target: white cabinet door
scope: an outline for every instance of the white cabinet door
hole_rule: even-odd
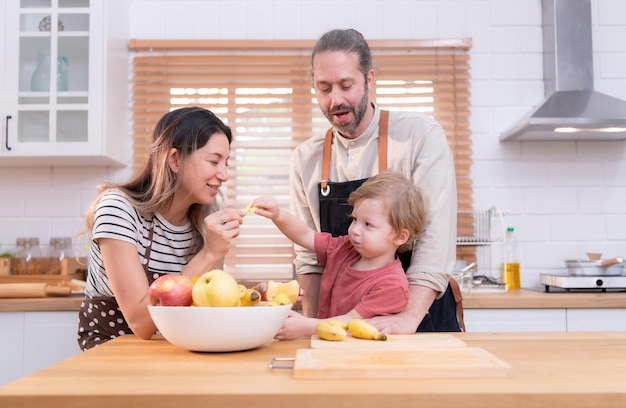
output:
[[[2,114],[3,143],[0,149],[0,165],[24,164],[35,165],[75,164],[80,165],[127,164],[130,158],[130,143],[119,143],[122,137],[129,138],[129,128],[121,134],[110,128],[118,126],[118,122],[109,122],[107,116],[107,99],[111,89],[118,88],[127,92],[126,75],[114,81],[108,73],[116,71],[107,69],[109,53],[116,54],[123,45],[115,38],[115,48],[109,47],[108,28],[120,26],[106,23],[106,18],[115,19],[117,13],[108,14],[109,7],[129,6],[127,2],[105,2],[101,0],[52,0],[34,1],[8,0],[5,4],[3,31],[4,41],[4,76],[0,87],[3,91]],[[115,103],[122,106],[128,102],[118,99]],[[122,119],[122,124],[127,126],[128,120]],[[127,50],[123,55],[128,59]]]
[[[615,309],[567,309],[567,331],[626,331],[626,309],[613,308]]]
[[[24,376],[81,352],[77,342],[78,316],[78,311],[64,311],[62,312],[27,312],[25,316],[24,337]]]
[[[24,312],[1,312],[0,318],[0,386],[21,377],[23,372],[23,354]]]
[[[0,386],[65,359],[81,352],[77,344],[78,311],[55,311],[53,312],[0,312]]]
[[[467,332],[528,332],[532,331],[547,332],[552,331],[563,332],[567,330],[566,321],[566,309],[464,309],[464,319]]]

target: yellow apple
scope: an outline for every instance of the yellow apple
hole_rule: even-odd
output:
[[[288,296],[292,304],[296,303],[300,294],[300,286],[297,280],[292,280],[288,282],[281,282],[269,281],[267,282],[266,297],[266,301],[271,301],[279,295],[284,294]]]
[[[240,290],[237,282],[230,274],[220,269],[214,269],[200,276],[193,286],[192,290],[193,306],[227,307],[238,306],[240,301]]]
[[[292,304],[292,303],[289,297],[286,293],[280,293],[272,299],[268,304],[268,306],[275,306]]]

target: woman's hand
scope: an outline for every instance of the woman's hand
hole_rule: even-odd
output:
[[[233,209],[222,209],[205,217],[204,222],[206,229],[206,237],[203,249],[193,257],[181,272],[181,273],[189,278],[202,275],[204,273],[216,268],[221,269],[223,266],[224,258],[228,252],[231,241],[239,235],[239,228],[242,222],[243,216],[241,210]]]
[[[243,219],[242,211],[237,209],[224,209],[207,216],[204,220],[207,232],[207,236],[204,249],[209,252],[223,257],[227,254],[231,241],[239,235],[240,229]]]

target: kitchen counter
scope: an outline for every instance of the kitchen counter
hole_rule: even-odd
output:
[[[590,309],[603,308],[626,308],[626,292],[612,292],[608,293],[596,292],[583,293],[569,292],[546,292],[523,289],[518,289],[502,293],[472,293],[463,295],[463,304],[465,309],[538,309],[561,308],[586,308]],[[73,295],[68,297],[0,299],[0,312],[7,311],[68,311],[79,310],[83,295]]]
[[[626,333],[597,333],[454,333],[470,347],[480,347],[511,365],[513,375],[506,378],[467,378],[331,380],[314,380],[294,379],[291,369],[271,369],[268,365],[274,356],[294,356],[298,348],[309,348],[310,340],[275,342],[255,350],[231,353],[195,353],[173,346],[161,338],[145,341],[131,335],[123,336],[6,385],[0,388],[0,407],[71,407],[88,406],[92,408],[117,406],[154,408],[177,406],[188,408],[214,406],[237,408],[258,407],[322,407],[326,406],[357,407],[436,407],[449,406],[478,407],[598,407],[626,407]]]
[[[4,298],[0,299],[0,312],[23,311],[77,311],[80,309],[80,305],[84,297],[81,293],[76,295],[55,297],[27,298]]]
[[[626,292],[610,292],[606,293],[600,292],[547,292],[524,289],[514,289],[504,293],[471,293],[463,295],[463,305],[465,309],[549,309],[554,308],[573,309],[622,308],[626,308]]]

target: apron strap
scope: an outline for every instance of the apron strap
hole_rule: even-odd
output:
[[[379,159],[379,173],[387,169],[387,151],[388,131],[389,111],[385,110],[381,110],[380,114],[379,127],[379,137],[378,141]]]
[[[466,331],[464,320],[464,310],[462,301],[463,301],[462,293],[459,286],[458,282],[453,278],[449,278],[449,285],[452,291],[453,296],[456,304],[456,309],[457,319],[462,332]]]
[[[143,264],[143,268],[147,276],[151,275],[150,274],[148,266],[149,264],[151,252],[152,243],[153,239],[154,225],[154,216],[151,221],[151,228],[150,228],[148,240],[149,240],[148,246],[145,251],[144,256],[145,263]]]
[[[389,111],[385,110],[380,110],[379,129],[378,148],[379,168],[379,172],[381,172],[387,168],[387,151],[388,131]],[[324,143],[322,168],[321,191],[322,195],[326,196],[329,192],[328,181],[329,183],[330,162],[333,131],[333,126],[327,130]]]
[[[321,188],[322,195],[327,196],[329,192],[328,184],[329,180],[330,161],[333,129],[331,126],[327,131],[325,137],[323,153],[322,173]]]

